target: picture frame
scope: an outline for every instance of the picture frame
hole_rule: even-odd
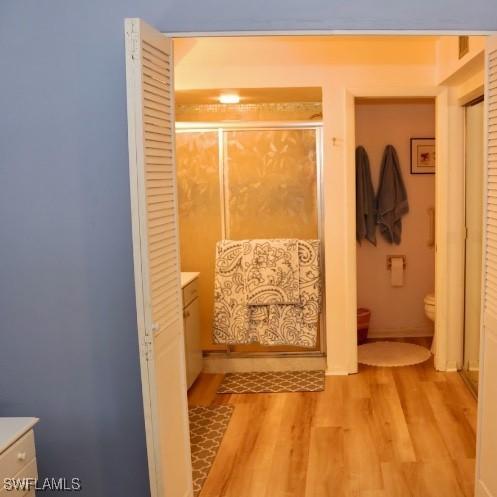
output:
[[[411,146],[411,161],[410,165],[411,169],[411,174],[435,174],[436,168],[436,147],[435,138],[411,138],[410,142]]]

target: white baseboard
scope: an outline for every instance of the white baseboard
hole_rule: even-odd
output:
[[[452,361],[442,365],[436,363],[436,357],[435,355],[435,368],[437,371],[444,372],[448,372],[452,373],[453,372],[457,372],[461,369],[457,363],[452,362]]]
[[[388,330],[382,329],[371,329],[368,334],[368,338],[376,339],[381,338],[414,338],[429,337],[433,337],[433,329],[413,329],[411,328],[409,329]]]
[[[475,497],[492,497],[492,495],[489,490],[486,486],[481,480],[477,479],[476,484],[476,493]]]
[[[223,354],[211,354],[203,357],[203,372],[220,374],[232,372],[280,371],[322,370],[326,369],[326,357],[227,357]]]
[[[325,375],[328,376],[346,376],[352,373],[349,373],[351,372],[340,370],[326,370]]]

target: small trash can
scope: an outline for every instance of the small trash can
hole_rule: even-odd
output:
[[[369,326],[371,315],[371,311],[366,308],[357,308],[357,336],[358,344],[362,344],[366,342],[368,336]]]

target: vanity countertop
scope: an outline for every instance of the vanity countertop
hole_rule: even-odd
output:
[[[31,429],[39,420],[38,418],[30,417],[0,417],[0,454]]]
[[[182,290],[184,288],[190,283],[194,280],[199,277],[200,273],[198,272],[181,272],[181,286]]]

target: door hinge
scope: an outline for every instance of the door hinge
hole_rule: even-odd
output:
[[[160,324],[156,323],[153,323],[149,331],[146,332],[144,337],[145,353],[146,359],[149,360],[153,352],[153,338],[154,334],[158,332],[160,329]]]
[[[151,359],[153,349],[152,346],[153,341],[152,336],[150,333],[146,333],[144,338],[145,356],[145,357],[147,361]]]
[[[133,31],[130,35],[131,47],[131,56],[132,60],[135,60],[137,55],[138,55],[139,42],[138,33],[134,32]]]

